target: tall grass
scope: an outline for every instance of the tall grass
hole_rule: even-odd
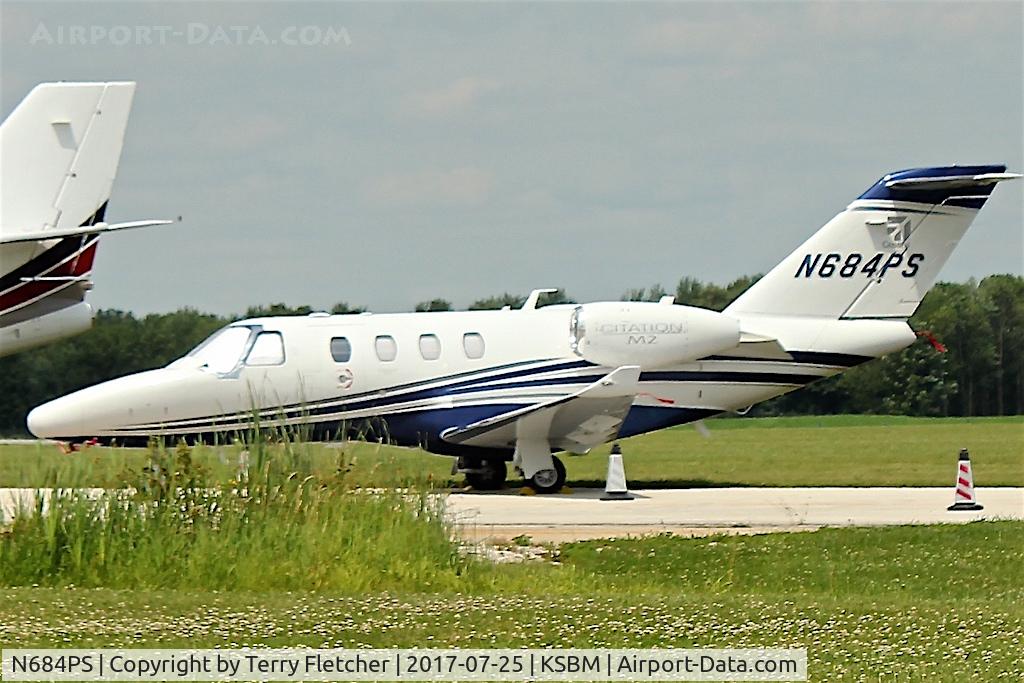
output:
[[[145,466],[123,472],[124,488],[109,490],[58,489],[45,501],[37,495],[34,509],[20,511],[7,532],[0,534],[0,585],[69,585],[121,588],[198,588],[218,590],[327,590],[356,593],[371,590],[446,590],[456,588],[477,563],[461,555],[443,515],[443,502],[414,483],[402,489],[368,490],[353,485],[343,451],[332,473],[313,475],[310,455],[303,445],[288,441],[272,443],[262,440],[251,447],[247,466],[227,483],[211,484],[208,472],[193,461],[191,450],[183,445],[174,450],[152,445]]]

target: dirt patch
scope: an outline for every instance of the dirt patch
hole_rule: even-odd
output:
[[[466,524],[457,526],[457,533],[463,540],[474,543],[505,545],[514,543],[516,538],[529,537],[532,544],[556,544],[595,539],[640,537],[667,533],[683,537],[702,537],[719,534],[738,535],[748,535],[783,532],[818,530],[821,526],[811,525],[768,526],[689,526],[655,525],[481,525]]]

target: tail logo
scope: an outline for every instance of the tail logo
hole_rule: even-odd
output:
[[[888,240],[883,243],[883,246],[889,248],[898,248],[903,246],[909,237],[911,232],[911,217],[902,215],[896,215],[888,218],[886,225]]]

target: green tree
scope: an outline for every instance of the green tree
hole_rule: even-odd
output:
[[[476,300],[470,305],[469,310],[496,310],[508,306],[514,309],[519,308],[525,303],[526,296],[514,295],[507,293],[499,295],[488,297]]]
[[[1001,415],[1021,412],[1024,407],[1024,278],[1012,275],[993,275],[982,280],[978,288],[978,293],[985,302],[993,339],[995,374],[993,380],[995,392],[995,413]]]
[[[675,303],[679,304],[700,307],[718,311],[722,310],[759,279],[760,275],[740,277],[723,287],[713,284],[708,284],[688,276],[682,277],[677,286]]]
[[[538,307],[545,306],[565,304],[572,304],[577,303],[573,298],[569,296],[563,288],[559,288],[555,291],[542,294],[541,295],[538,302]]]
[[[158,367],[165,365],[193,348],[206,338],[230,321],[215,315],[201,313],[189,307],[172,313],[148,315],[140,321],[138,329],[139,335],[139,345],[144,354]]]
[[[450,302],[442,298],[436,298],[429,301],[421,302],[416,305],[415,312],[446,311],[452,311],[452,306]]]
[[[338,302],[331,307],[330,312],[333,314],[356,314],[366,312],[366,307],[352,307],[346,302]]]
[[[310,306],[304,305],[296,307],[292,307],[283,303],[271,303],[273,304],[249,307],[243,317],[248,318],[279,316],[306,315],[314,311]]]
[[[991,314],[989,303],[979,295],[977,283],[972,280],[964,284],[938,283],[925,298],[919,310],[912,320],[915,330],[930,330],[949,350],[949,370],[956,379],[959,391],[951,401],[951,414],[969,416],[987,413],[987,391],[994,387],[995,363],[995,349],[990,322]]]
[[[496,310],[508,306],[513,309],[521,308],[528,297],[506,293],[500,295],[477,300],[470,306],[468,310]],[[559,288],[554,292],[542,293],[538,301],[538,307],[549,305],[576,303],[573,299],[568,296],[564,289]]]
[[[669,293],[659,284],[655,284],[648,288],[631,289],[626,291],[621,297],[621,301],[637,301],[656,302]]]
[[[919,339],[916,343],[898,353],[891,354],[875,363],[885,378],[887,392],[879,398],[880,412],[903,415],[930,416],[943,416],[948,414],[949,401],[956,391],[957,385],[948,373],[949,353],[938,352],[927,340]]]

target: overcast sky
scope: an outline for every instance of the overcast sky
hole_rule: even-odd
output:
[[[642,4],[22,3],[0,4],[0,96],[4,117],[37,82],[52,80],[136,80],[139,84],[108,221],[185,216],[180,226],[107,236],[100,244],[91,303],[145,314],[188,306],[223,314],[274,301],[325,307],[342,300],[380,312],[410,310],[420,300],[443,296],[461,307],[484,295],[563,286],[578,300],[617,299],[626,289],[659,283],[671,290],[683,274],[719,283],[769,269],[885,172],[922,165],[1002,163],[1022,170],[1023,3],[713,3]],[[1001,185],[943,271],[943,280],[1024,270],[1022,185]],[[70,37],[74,26],[85,27],[86,41]]]

